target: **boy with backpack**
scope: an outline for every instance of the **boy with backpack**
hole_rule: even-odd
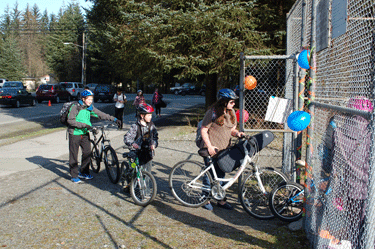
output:
[[[144,166],[145,171],[151,173],[152,161],[155,149],[158,145],[158,133],[155,126],[151,120],[152,118],[152,114],[154,111],[153,107],[145,103],[141,103],[137,109],[137,119],[136,123],[132,125],[130,129],[124,136],[124,142],[129,148],[132,151],[138,156],[139,160],[139,164]]]
[[[88,180],[93,178],[90,174],[89,169],[91,149],[89,134],[89,130],[93,129],[90,119],[93,116],[102,119],[116,122],[119,127],[121,121],[114,117],[104,113],[99,110],[92,105],[94,95],[90,90],[86,90],[81,93],[81,99],[77,102],[71,102],[64,105],[60,115],[61,122],[68,124],[69,144],[69,164],[71,176],[71,180],[75,183],[81,183],[80,178]],[[78,166],[78,159],[77,161],[79,146],[82,150],[81,168],[79,173]],[[66,118],[66,122],[63,119]]]

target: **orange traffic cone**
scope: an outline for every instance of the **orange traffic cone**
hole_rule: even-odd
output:
[[[49,100],[48,105],[49,106],[51,106],[51,100]]]

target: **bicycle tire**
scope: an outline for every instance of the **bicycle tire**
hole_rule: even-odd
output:
[[[138,182],[138,178],[137,177],[133,177],[131,181],[130,188],[130,193],[133,200],[136,204],[137,205],[142,206],[146,206],[151,202],[153,201],[156,196],[157,190],[157,186],[156,181],[153,175],[150,173],[146,171],[142,171],[142,177],[140,178],[140,182]],[[145,186],[145,189],[143,190],[140,188],[139,183],[141,186]]]
[[[91,157],[90,166],[92,170],[94,173],[98,173],[100,170],[100,165],[101,161],[100,158],[99,151],[98,147],[93,140],[90,140],[91,144]]]
[[[267,220],[275,218],[269,207],[269,193],[277,186],[281,183],[288,180],[287,176],[283,173],[270,167],[259,170],[260,176],[261,179],[266,192],[266,194],[263,193],[260,188],[256,177],[254,172],[248,175],[242,184],[239,193],[240,200],[241,204],[246,212],[253,217],[262,220]]]
[[[198,188],[192,188],[187,185],[189,183],[194,179],[204,170],[205,166],[201,163],[194,161],[187,160],[176,163],[173,168],[169,176],[169,186],[174,197],[181,203],[186,206],[191,207],[198,207],[202,206],[208,202],[211,195],[211,191],[205,192]],[[206,175],[208,178],[209,183],[212,183],[212,178],[210,173],[206,172],[206,173],[200,177],[197,181],[199,185],[203,186],[203,176]],[[206,185],[207,188],[211,189],[211,186]]]
[[[113,184],[117,184],[119,181],[121,176],[120,167],[116,152],[115,151],[111,146],[106,146],[104,150],[104,161],[106,169],[107,174],[110,180]]]
[[[122,186],[124,187],[128,185],[130,185],[132,178],[132,173],[133,169],[130,166],[128,162],[124,161],[121,164],[121,176]]]
[[[299,184],[291,182],[287,182],[280,185],[274,189],[271,193],[269,197],[269,205],[272,212],[276,217],[283,221],[288,222],[297,221],[302,217],[303,213],[303,209],[304,203],[303,204],[304,194],[304,187]],[[294,201],[291,200],[292,197],[295,197]]]

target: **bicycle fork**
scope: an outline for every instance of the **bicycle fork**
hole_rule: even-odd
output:
[[[255,172],[255,177],[256,177],[259,188],[263,194],[264,195],[266,196],[268,194],[265,189],[261,179],[260,177],[260,173],[258,169]]]

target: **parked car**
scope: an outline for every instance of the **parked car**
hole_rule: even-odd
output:
[[[190,86],[195,86],[191,83],[184,83],[183,85],[179,86],[172,87],[170,88],[170,92],[176,94],[174,95],[178,95],[182,89],[192,87]]]
[[[94,88],[99,84],[95,83],[90,83],[85,86],[89,87],[89,88],[92,92],[96,89]]]
[[[0,88],[2,88],[4,83],[9,80],[5,79],[0,79]]]
[[[66,90],[70,93],[71,97],[76,99],[80,99],[81,94],[84,90],[84,87],[82,83],[74,82],[60,82],[59,84],[65,87]]]
[[[3,88],[11,88],[22,89],[26,89],[26,85],[25,87],[22,82],[18,81],[7,81],[3,84]]]
[[[179,95],[180,94],[183,96],[187,95],[191,95],[195,94],[196,95],[200,95],[205,96],[205,85],[201,86],[203,87],[191,86],[187,88],[183,88],[179,91]]]
[[[24,89],[10,88],[4,88],[0,89],[0,104],[3,105],[11,105],[18,108],[22,105],[28,104],[32,106],[36,106],[36,98]]]
[[[71,101],[71,94],[65,89],[64,85],[54,84],[43,84],[38,87],[38,88],[36,92],[36,100],[40,103],[45,100],[50,101],[48,100],[58,103],[62,100],[69,102]]]
[[[94,102],[96,102],[99,100],[103,101],[102,102],[106,101],[113,102],[113,98],[115,93],[116,93],[116,88],[113,86],[111,85],[99,84],[95,87],[94,94]]]

